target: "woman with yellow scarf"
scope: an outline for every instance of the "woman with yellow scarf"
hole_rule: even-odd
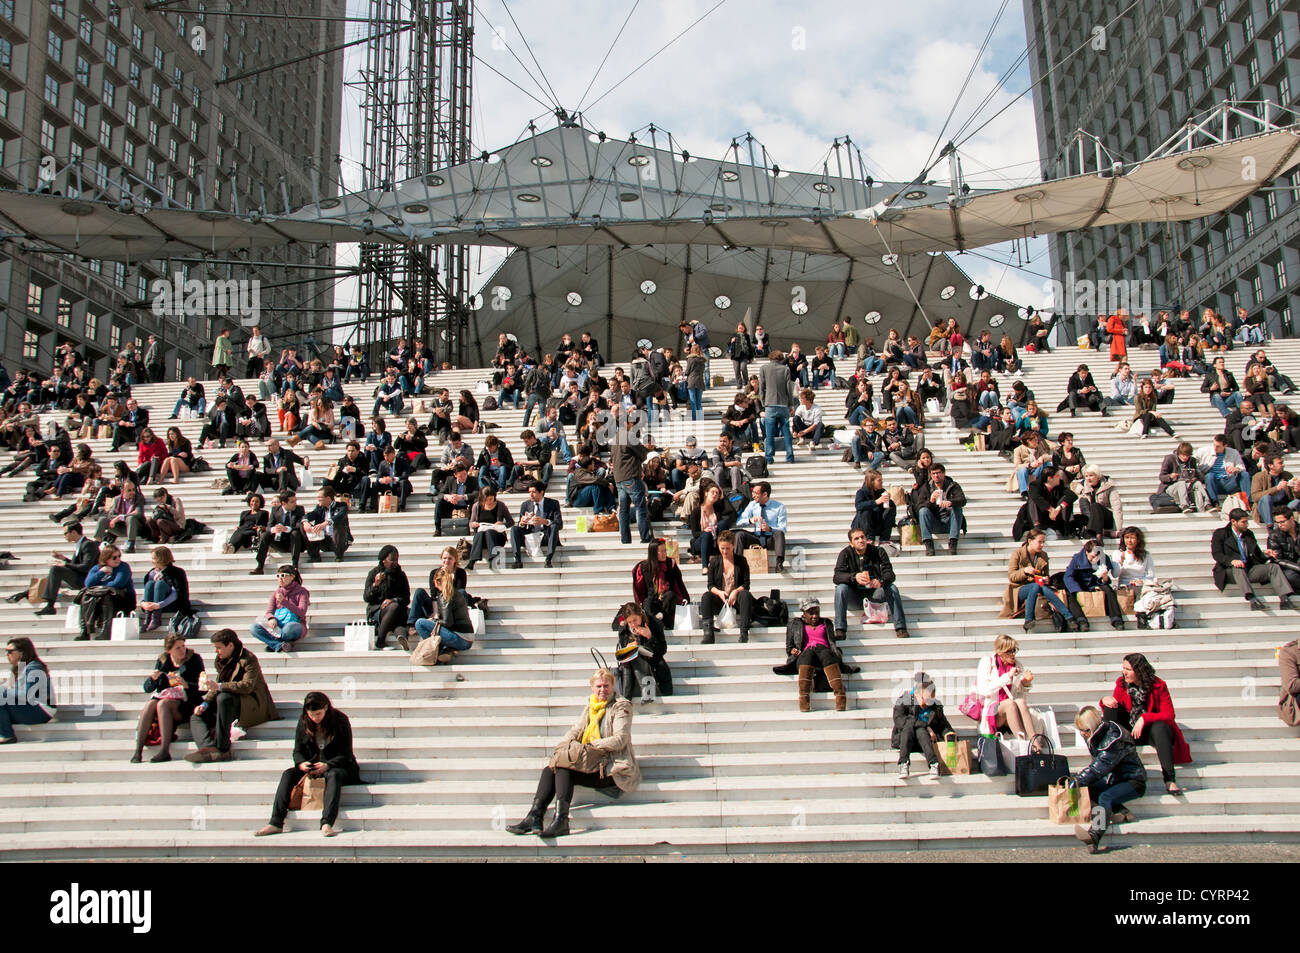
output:
[[[602,667],[590,678],[591,693],[580,717],[556,747],[547,765],[542,771],[531,808],[523,820],[505,829],[513,834],[537,833],[547,839],[570,833],[568,816],[575,785],[589,787],[615,798],[638,787],[641,776],[631,741],[632,705],[615,691],[615,675]],[[556,804],[554,820],[543,829],[543,818],[553,798]]]

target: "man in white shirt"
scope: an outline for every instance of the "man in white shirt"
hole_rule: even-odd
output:
[[[796,440],[800,441],[801,446],[810,445],[813,450],[818,449],[824,434],[823,411],[815,402],[815,394],[813,390],[806,388],[799,393],[800,405],[795,411],[792,420],[792,428]]]
[[[1249,477],[1240,453],[1227,445],[1226,435],[1221,434],[1214,436],[1212,446],[1204,447],[1196,451],[1195,457],[1211,503],[1217,505],[1222,498],[1237,492],[1249,494]]]
[[[1135,388],[1135,382],[1130,365],[1126,363],[1120,365],[1116,374],[1111,380],[1110,395],[1104,402],[1103,415],[1106,408],[1117,406],[1132,406],[1134,402]]]
[[[752,485],[752,499],[740,516],[736,524],[736,549],[741,554],[751,546],[758,546],[772,551],[776,557],[776,573],[783,572],[787,523],[787,514],[784,505],[771,499],[771,485],[765,480]]]
[[[246,346],[246,351],[248,358],[245,376],[251,378],[259,377],[264,369],[265,359],[272,353],[272,348],[268,338],[261,334],[260,327],[255,325],[251,330],[251,336]]]

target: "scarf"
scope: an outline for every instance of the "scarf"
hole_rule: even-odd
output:
[[[580,742],[585,745],[600,739],[600,724],[606,709],[607,701],[598,700],[594,694],[589,697],[588,715],[589,719],[588,724],[580,738]]]

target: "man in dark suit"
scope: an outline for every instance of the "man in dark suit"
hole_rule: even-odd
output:
[[[316,493],[317,506],[305,513],[301,522],[294,532],[298,538],[295,543],[296,551],[306,550],[312,562],[319,562],[322,547],[328,543],[334,554],[336,562],[341,562],[352,540],[348,518],[348,505],[336,499],[335,493],[331,488],[323,486]]]
[[[148,423],[149,415],[146,409],[139,407],[138,402],[133,398],[129,398],[126,403],[126,412],[113,429],[111,450],[116,452],[125,444],[138,442],[139,433]]]
[[[296,503],[296,493],[292,490],[284,490],[280,495],[278,503],[271,508],[267,529],[261,535],[257,550],[255,568],[249,572],[253,575],[262,575],[268,551],[273,548],[280,552],[290,552],[293,566],[298,568],[302,547],[302,536],[296,532],[305,515],[304,508]]]
[[[518,521],[511,529],[513,556],[512,568],[522,568],[521,549],[525,535],[534,532],[541,532],[545,551],[545,564],[548,569],[552,567],[554,553],[559,541],[559,533],[562,527],[562,517],[559,503],[545,496],[545,486],[538,481],[533,481],[529,488],[529,499],[521,505]]]
[[[1291,587],[1279,565],[1268,560],[1249,528],[1249,514],[1239,507],[1230,511],[1228,524],[1215,530],[1211,542],[1211,553],[1214,560],[1213,577],[1217,588],[1223,592],[1231,580],[1243,598],[1249,601],[1251,610],[1263,610],[1267,607],[1255,594],[1251,584],[1269,583],[1279,597],[1279,609],[1300,608],[1300,604],[1293,603]]]
[[[403,512],[411,489],[410,476],[411,470],[410,461],[404,454],[398,455],[394,446],[390,445],[384,449],[383,456],[371,477],[371,489],[375,492],[376,510],[378,510],[378,497],[392,493],[398,497],[397,511]]]
[[[269,490],[282,491],[289,490],[296,491],[300,484],[295,467],[299,465],[306,465],[307,461],[291,450],[282,448],[278,439],[272,438],[267,445],[267,452],[263,458],[263,467],[262,486]]]
[[[956,555],[963,518],[963,509],[967,502],[964,492],[956,482],[946,477],[945,467],[938,463],[932,463],[930,471],[930,478],[918,498],[918,521],[927,557],[935,555],[933,533],[935,529],[947,529],[949,533],[948,553]]]
[[[1080,364],[1075,373],[1071,375],[1067,384],[1067,397],[1057,407],[1058,412],[1064,410],[1068,405],[1072,417],[1077,416],[1077,411],[1081,406],[1087,409],[1105,411],[1103,398],[1086,364]]]
[[[360,512],[364,512],[370,484],[367,460],[361,455],[359,441],[353,440],[348,442],[344,456],[337,462],[335,476],[324,479],[323,484],[333,489],[337,496],[347,495],[352,498],[354,507]]]
[[[472,506],[479,491],[479,480],[469,474],[469,467],[463,459],[458,458],[455,463],[452,475],[447,477],[441,485],[436,505],[435,520],[435,536],[442,536],[442,521],[452,515],[453,510],[460,509],[467,511]]]
[[[76,590],[83,588],[85,579],[91,568],[97,565],[100,553],[100,546],[94,539],[84,536],[81,522],[69,522],[63,526],[64,539],[75,548],[70,556],[57,551],[51,554],[56,561],[47,572],[46,603],[36,614],[41,615],[51,615],[55,613],[55,603],[61,584]],[[18,594],[25,598],[26,592]]]

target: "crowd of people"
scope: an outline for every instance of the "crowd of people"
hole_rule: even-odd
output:
[[[958,555],[969,498],[926,444],[927,425],[946,416],[971,451],[995,451],[1010,463],[1007,490],[1023,500],[1013,524],[1002,616],[1020,618],[1026,633],[1045,617],[1060,631],[1088,631],[1090,618],[1106,617],[1113,627],[1177,624],[1169,585],[1157,577],[1142,528],[1124,514],[1120,483],[1088,460],[1071,431],[1058,432],[1022,376],[1023,362],[1011,337],[965,339],[954,319],[938,323],[924,339],[890,330],[879,348],[846,318],[807,354],[798,341],[783,350],[763,329],[739,324],[722,351],[699,321],[683,321],[676,347],[637,347],[628,366],[608,367],[592,334],[564,335],[554,352],[533,356],[511,336],[500,335],[485,394],[437,387],[438,371],[423,343],[400,339],[385,356],[367,419],[342,384],[372,375],[366,353],[337,346],[327,362],[284,347],[278,360],[257,328],[245,346],[253,398],[230,376],[234,350],[226,331],[214,346],[215,389],[188,377],[167,419],[202,418],[197,444],[171,425],[160,439],[130,387],[154,379],[148,360],[122,354],[107,384],[91,378],[73,347],[60,347],[51,377],[19,373],[4,385],[0,438],[14,454],[0,475],[28,474],[27,499],[73,500],[52,514],[72,551],[52,554],[37,615],[54,614],[61,589],[76,592],[81,639],[108,638],[113,619],[138,612],[141,634],[170,625],[146,691],[132,762],[155,744],[154,762],[168,761],[176,727],[188,719],[198,762],[229,760],[231,733],[279,717],[256,657],[229,628],[212,635],[216,683],[190,647],[199,611],[171,548],[208,529],[187,516],[175,486],[210,469],[202,453],[235,444],[218,485],[247,506],[222,542],[226,553],[248,551],[260,576],[272,549],[285,557],[263,613],[246,633],[272,652],[288,652],[308,636],[311,599],[300,558],[345,560],[353,541],[348,514],[404,512],[420,472],[428,470],[433,536],[462,535],[414,592],[393,545],[382,546],[360,593],[376,649],[394,642],[421,664],[448,664],[475,644],[471,575],[479,563],[521,569],[525,553],[553,569],[566,523],[561,500],[592,523],[648,548],[632,572],[631,597],[615,613],[617,669],[593,675],[587,710],[544,769],[532,807],[512,833],[564,834],[575,784],[616,796],[637,786],[629,702],[673,695],[669,637],[699,627],[706,645],[732,627],[743,644],[755,625],[786,626],[786,658],[773,672],[796,676],[798,709],[806,713],[819,686],[847,709],[849,612],[910,637],[904,598],[892,562],[905,542],[920,543],[927,557]],[[1269,586],[1285,610],[1300,583],[1300,481],[1285,470],[1285,455],[1300,448],[1300,425],[1280,397],[1295,387],[1257,347],[1240,388],[1218,352],[1255,340],[1256,327],[1207,312],[1198,328],[1182,316],[1103,315],[1087,342],[1108,345],[1113,374],[1101,381],[1080,363],[1055,411],[1119,418],[1117,428],[1142,439],[1159,430],[1178,442],[1155,475],[1152,511],[1219,511],[1227,520],[1210,539],[1214,583],[1263,610],[1257,587]],[[1107,808],[1082,837],[1092,848],[1146,786],[1134,745],[1155,746],[1169,793],[1179,793],[1173,766],[1191,760],[1165,687],[1142,655],[1128,655],[1113,695],[1075,719],[1095,759],[1078,777]],[[779,450],[792,463],[796,450],[837,452],[863,474],[827,587],[834,609],[828,620],[816,595],[803,597],[793,618],[779,595],[756,592],[759,577],[783,574],[792,525],[767,476]],[[295,731],[294,765],[282,778],[266,835],[282,829],[292,795],[309,780],[324,783],[322,831],[333,834],[341,786],[359,780],[347,717],[314,692]],[[1007,736],[1031,745],[1037,731],[1025,697],[1034,677],[1016,662],[1016,641],[1003,634],[975,673],[976,692]],[[930,680],[920,679],[895,703],[893,740],[904,780],[913,752],[938,776],[937,742],[952,730]],[[52,694],[36,706],[10,702],[48,674],[28,639],[15,639],[14,685],[0,704],[0,744],[15,741],[12,727],[52,718]],[[676,450],[655,445],[657,427],[677,411],[705,427],[702,394],[728,383],[709,366],[722,352],[730,359],[733,388],[705,450],[692,435]],[[1224,418],[1224,431],[1199,450],[1179,437],[1171,412],[1179,380],[1198,376],[1200,390]],[[482,416],[508,403],[523,410],[517,444]],[[107,473],[85,439],[111,439],[113,452],[135,445],[135,467],[119,459]],[[1066,538],[1081,544],[1062,571],[1052,573],[1046,543]],[[1026,328],[1024,350],[1049,351],[1050,330],[1039,320]],[[143,540],[152,566],[137,580],[125,559]],[[1137,374],[1130,353],[1158,348],[1159,366]],[[1249,527],[1253,517],[1268,536],[1261,547]],[[703,584],[693,597],[685,580],[693,571]],[[314,509],[298,503],[299,492],[316,494]]]

